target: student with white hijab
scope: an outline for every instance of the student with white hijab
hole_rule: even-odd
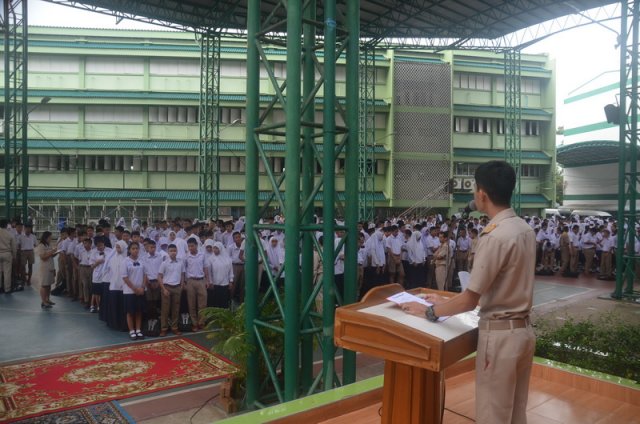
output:
[[[229,308],[230,304],[230,295],[234,278],[232,262],[222,242],[215,242],[213,245],[213,252],[206,260],[205,265],[208,269],[208,277],[211,288],[208,292],[207,305],[220,308]]]
[[[413,231],[406,243],[407,261],[411,270],[409,273],[410,277],[405,284],[405,288],[410,289],[418,287],[422,287],[426,285],[424,267],[425,260],[426,256],[424,247],[421,241],[421,233],[418,231]]]
[[[109,328],[120,331],[127,331],[126,315],[124,308],[123,285],[122,273],[126,266],[127,254],[127,245],[125,241],[121,240],[116,242],[113,255],[109,257],[105,266],[108,270],[109,281],[110,283],[109,288],[106,323]]]
[[[363,283],[361,289],[360,297],[364,296],[370,289],[379,285],[384,281],[386,259],[383,239],[385,234],[379,229],[374,231],[370,237],[366,241],[364,247],[367,257],[363,274]]]
[[[269,286],[269,281],[266,275],[266,268],[268,268],[274,278],[277,276],[284,263],[285,255],[284,248],[276,235],[272,235],[269,240],[265,248],[266,257],[268,262],[265,266],[265,271],[262,276],[260,288],[261,292],[266,292]],[[284,271],[279,276],[278,281],[281,281],[284,277]]]

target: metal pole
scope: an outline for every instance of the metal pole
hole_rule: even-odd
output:
[[[316,0],[310,0],[304,11],[305,23],[303,27],[304,47],[303,76],[303,96],[306,102],[313,92],[315,80],[315,71],[313,58],[315,43],[315,27],[311,22],[316,21]],[[312,126],[305,126],[303,130],[304,141],[302,167],[302,199],[309,199],[313,194],[315,160],[312,144],[314,143]],[[314,233],[306,230],[302,235],[302,254],[301,273],[303,277],[300,282],[300,296],[304,304],[312,293],[313,261],[313,241]],[[301,379],[302,389],[304,393],[308,392],[313,383],[313,334],[303,333],[301,352]],[[305,111],[303,117],[305,122],[313,123],[315,119],[314,101],[312,101]],[[313,222],[313,208],[309,208],[302,217],[302,224],[307,225]],[[303,316],[302,329],[307,330],[313,327],[307,311],[307,316]]]
[[[325,0],[324,5],[325,20],[324,31],[325,38],[324,55],[324,81],[323,138],[323,251],[322,259],[323,263],[323,328],[323,375],[324,389],[329,390],[334,388],[335,360],[335,348],[333,337],[335,306],[334,267],[335,255],[334,251],[335,205],[335,138],[336,134],[335,115],[335,105],[336,95],[335,91],[336,37],[336,0]]]
[[[11,114],[10,93],[11,74],[10,65],[10,60],[11,54],[9,48],[9,33],[10,26],[9,1],[5,0],[3,3],[4,8],[3,12],[4,22],[4,85],[4,153],[4,161],[5,183],[4,189],[5,195],[5,208],[4,213],[6,219],[11,219],[11,171],[13,167],[11,151],[10,118]]]
[[[638,19],[640,2],[634,0],[633,4],[631,29],[632,27],[631,50],[631,68],[630,115],[630,132],[628,133],[629,149],[629,166],[628,193],[629,213],[627,223],[627,229],[621,228],[627,239],[627,257],[625,273],[627,282],[625,290],[625,294],[632,294],[635,276],[635,245],[636,235],[635,226],[637,221],[636,212],[637,190],[638,180],[637,165],[638,131],[638,54],[639,24]]]
[[[28,47],[27,4],[27,0],[22,0],[22,32],[21,36],[22,52],[22,76],[21,105],[21,155],[20,159],[21,175],[21,214],[23,223],[27,223],[28,217],[28,196],[29,176],[27,135],[28,113]]]
[[[247,67],[246,144],[245,148],[246,174],[246,183],[245,187],[246,197],[245,259],[245,325],[247,336],[247,341],[250,346],[258,346],[254,329],[254,321],[257,317],[258,295],[258,252],[254,235],[256,231],[254,227],[258,222],[258,197],[259,193],[258,178],[258,154],[255,131],[259,124],[259,89],[260,75],[258,45],[257,35],[260,28],[260,0],[249,0],[247,4],[247,34],[248,38],[247,59]],[[248,408],[253,409],[257,400],[260,381],[259,370],[259,351],[255,349],[248,355],[247,366],[246,400]]]
[[[626,162],[626,136],[627,114],[626,106],[627,100],[626,90],[627,82],[627,73],[626,58],[628,42],[628,33],[627,22],[628,4],[626,0],[622,0],[621,5],[620,58],[620,96],[619,139],[619,158],[618,181],[618,209],[617,220],[623,235],[624,233],[625,211],[626,201],[625,194],[626,175],[625,174]],[[616,271],[616,287],[611,297],[618,298],[622,297],[622,288],[624,281],[624,236],[617,238]]]
[[[349,40],[347,45],[346,60],[346,94],[348,139],[345,154],[345,224],[347,228],[345,248],[344,295],[344,304],[349,304],[356,301],[357,279],[357,244],[358,196],[359,118],[359,29],[360,21],[358,0],[347,0],[347,22]],[[356,359],[355,352],[344,350],[343,355],[343,384],[349,384],[355,382],[356,366]]]
[[[300,147],[301,125],[300,115],[301,97],[301,60],[302,50],[301,45],[302,25],[301,2],[297,0],[288,0],[287,5],[287,61],[286,68],[287,72],[286,105],[285,111],[286,117],[286,152],[285,161],[286,165],[285,188],[286,195],[285,212],[285,261],[284,265],[285,275],[285,321],[284,378],[285,382],[284,391],[284,398],[286,402],[297,398],[298,387],[300,328],[299,322],[300,274],[299,266],[300,250],[299,240],[300,228]]]

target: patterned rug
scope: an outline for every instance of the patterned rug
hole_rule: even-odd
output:
[[[13,424],[135,424],[135,422],[117,403],[111,402],[103,403],[75,409],[41,416],[18,421]]]
[[[189,340],[181,338],[126,346],[0,366],[0,422],[8,422],[116,399],[120,399],[205,381],[227,377],[235,371],[233,364]]]

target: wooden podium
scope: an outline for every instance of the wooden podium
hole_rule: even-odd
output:
[[[361,302],[338,308],[336,312],[334,337],[336,345],[346,349],[365,353],[385,359],[382,416],[382,424],[406,424],[441,423],[443,409],[444,369],[476,350],[478,333],[477,326],[478,317],[473,312],[452,317],[443,322],[432,323],[424,318],[406,314],[395,304],[385,299],[404,290],[399,284],[392,284],[371,289]],[[435,293],[450,297],[455,294],[427,289],[416,289],[408,291],[415,295]]]

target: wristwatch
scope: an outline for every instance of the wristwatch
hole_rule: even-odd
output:
[[[427,306],[426,310],[425,311],[425,315],[426,319],[432,322],[438,322],[439,317],[435,314],[433,307],[434,306]]]

